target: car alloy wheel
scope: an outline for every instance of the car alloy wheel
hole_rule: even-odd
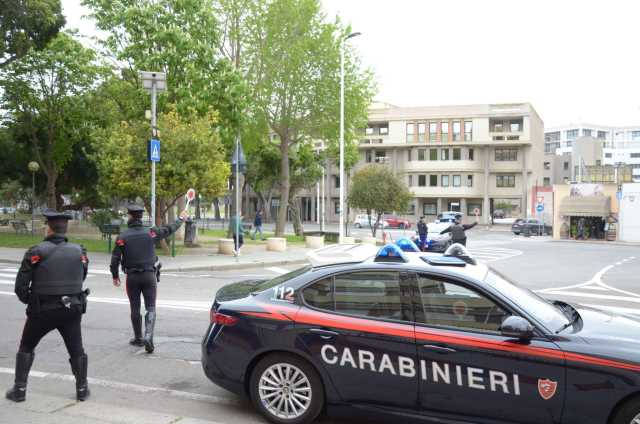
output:
[[[359,223],[355,223],[355,228],[359,228],[357,229],[361,228],[361,225]]]
[[[640,413],[638,414],[634,417],[630,423],[631,424],[640,424]]]
[[[283,419],[294,419],[303,415],[310,407],[313,395],[310,381],[306,375],[298,368],[291,364],[285,363],[276,363],[265,370],[262,374],[259,381],[259,393],[260,401],[268,412],[277,417]]]

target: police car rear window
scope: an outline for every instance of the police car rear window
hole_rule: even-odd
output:
[[[286,281],[290,280],[303,274],[310,270],[312,268],[309,266],[305,266],[303,267],[283,275],[281,275],[270,280],[268,280],[256,286],[252,293],[258,293],[276,286]]]
[[[461,259],[456,257],[440,256],[422,256],[421,259],[425,262],[431,265],[438,266],[453,266],[462,267],[466,266],[466,262]]]

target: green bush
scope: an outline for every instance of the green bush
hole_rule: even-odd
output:
[[[93,225],[99,228],[106,224],[110,224],[112,219],[118,219],[119,217],[117,213],[111,210],[104,209],[102,210],[97,210],[92,213],[90,220]]]

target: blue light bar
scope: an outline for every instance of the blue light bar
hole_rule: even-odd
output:
[[[400,247],[402,251],[407,252],[420,252],[420,250],[416,244],[411,240],[405,237],[406,238],[401,238],[396,241],[396,244]]]
[[[373,262],[408,262],[408,258],[404,254],[400,247],[395,244],[389,243],[381,248],[378,252]]]

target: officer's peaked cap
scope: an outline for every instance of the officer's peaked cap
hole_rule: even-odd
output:
[[[132,203],[127,206],[127,211],[130,213],[140,212],[144,212],[144,208],[140,205],[135,203]]]
[[[68,213],[66,212],[59,212],[53,209],[46,209],[43,213],[43,215],[46,219],[47,221],[64,220],[70,220],[74,218]]]

